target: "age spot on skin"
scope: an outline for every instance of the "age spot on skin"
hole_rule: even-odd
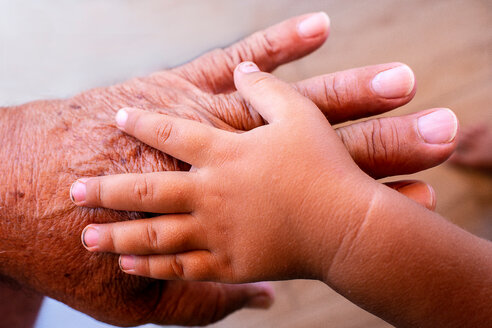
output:
[[[81,106],[74,104],[70,104],[69,107],[73,109],[77,109],[76,110],[81,108]]]
[[[9,195],[13,197],[16,202],[19,199],[23,198],[25,195],[25,193],[21,191],[16,190],[14,191],[9,192]]]

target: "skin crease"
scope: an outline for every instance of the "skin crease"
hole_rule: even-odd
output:
[[[89,250],[125,254],[120,257],[120,268],[130,274],[172,280],[207,280],[238,283],[268,279],[312,278],[321,280],[358,305],[399,327],[480,327],[492,319],[490,300],[492,296],[492,243],[472,235],[391,189],[379,184],[361,171],[315,105],[288,85],[268,74],[260,72],[253,63],[242,63],[235,72],[235,81],[240,92],[270,124],[242,134],[229,133],[190,121],[134,109],[123,109],[116,116],[121,129],[142,141],[193,165],[190,172],[121,175],[87,179],[85,195],[79,191],[74,199],[78,204],[130,210],[150,210],[160,213],[174,213],[144,220],[89,226],[84,232],[97,231],[99,236],[86,241]]]
[[[0,275],[28,288],[61,301],[100,320],[119,325],[134,325],[150,322],[190,325],[210,323],[247,304],[258,292],[266,298],[272,298],[264,288],[225,285],[207,282],[167,282],[126,275],[118,269],[116,255],[89,254],[80,244],[80,232],[88,224],[143,218],[142,214],[99,209],[78,208],[69,201],[68,189],[76,178],[132,172],[136,173],[171,170],[188,170],[189,166],[141,143],[119,131],[114,124],[113,117],[118,108],[132,106],[199,121],[227,130],[249,129],[264,123],[260,116],[249,108],[233,90],[232,69],[243,60],[255,58],[262,69],[269,70],[313,51],[323,43],[328,35],[328,28],[316,37],[301,40],[296,31],[296,26],[305,16],[294,18],[253,36],[225,50],[216,50],[184,66],[106,88],[90,90],[67,100],[39,101],[16,107],[0,109],[0,132],[2,136],[0,178]],[[397,99],[387,99],[375,96],[369,87],[371,79],[379,72],[402,64],[390,63],[320,77],[296,84],[297,88],[313,99],[333,123],[386,111],[404,104],[414,96],[415,90]],[[355,143],[361,140],[350,138],[348,133],[338,132],[348,149],[354,149],[367,173],[378,177],[395,173],[400,162],[410,162],[408,158],[394,151],[386,174],[377,167],[384,164],[388,149],[401,146],[382,142],[383,148],[367,144],[365,148],[371,161],[356,152]],[[448,157],[454,148],[454,142],[444,145],[429,145],[422,142],[412,128],[414,120],[410,117],[408,122],[409,145],[414,144],[413,163],[399,173],[406,173],[435,165]],[[373,135],[375,125],[367,125],[371,128],[351,127],[363,135]],[[394,131],[392,121],[386,121],[384,131]],[[382,133],[380,141],[395,139]],[[337,98],[320,96],[337,93]],[[355,94],[352,85],[362,88]]]

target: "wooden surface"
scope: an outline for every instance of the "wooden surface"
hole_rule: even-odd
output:
[[[390,115],[397,115],[439,106],[453,108],[463,125],[486,121],[492,126],[492,2],[488,0],[316,0],[304,1],[294,0],[194,1],[122,0],[53,1],[0,0],[0,105],[23,102],[31,99],[67,96],[87,88],[114,83],[136,75],[143,75],[162,67],[174,66],[212,48],[228,44],[250,33],[292,16],[312,11],[325,11],[331,16],[332,30],[330,38],[324,47],[309,57],[278,69],[277,75],[292,81],[324,73],[360,66],[395,61],[410,65],[416,74],[418,90],[415,100]],[[355,306],[319,282],[307,281],[274,282],[278,300],[269,311],[241,310],[211,327],[342,327],[389,327],[386,323]],[[430,182],[435,188],[438,199],[437,211],[466,229],[485,238],[492,239],[492,177],[483,174],[455,168],[446,164],[413,176]]]

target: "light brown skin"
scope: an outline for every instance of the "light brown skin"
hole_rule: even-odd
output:
[[[479,169],[489,173],[492,172],[492,129],[486,124],[476,124],[468,127],[462,130],[459,136],[459,142],[456,151],[450,159],[450,162],[457,165],[474,169]]]
[[[254,63],[247,62],[239,65],[235,72],[235,84],[241,95],[269,124],[241,134],[222,131],[202,124],[133,108],[120,110],[115,118],[122,130],[153,147],[191,164],[190,172],[164,172],[118,175],[86,179],[72,193],[78,205],[101,206],[117,209],[146,211],[167,214],[150,219],[88,226],[81,237],[90,251],[120,253],[120,267],[128,274],[171,280],[202,280],[235,283],[281,279],[309,278],[322,280],[356,303],[393,324],[403,327],[477,327],[492,321],[492,243],[472,235],[368,176],[356,165],[345,146],[314,103],[287,84],[266,73],[260,72]]]
[[[318,48],[328,36],[327,27],[316,37],[301,38],[295,29],[302,15],[272,27],[224,50],[215,50],[184,66],[106,88],[91,90],[66,100],[39,101],[15,107],[1,109],[0,130],[2,137],[0,176],[0,275],[26,288],[59,300],[100,320],[119,325],[134,325],[150,322],[168,324],[201,325],[215,321],[244,306],[268,307],[272,300],[271,290],[263,285],[227,285],[208,282],[161,281],[126,275],[119,270],[116,255],[88,253],[80,244],[80,233],[87,224],[112,222],[145,217],[142,213],[129,213],[103,209],[78,208],[68,200],[68,190],[74,179],[102,175],[188,169],[189,165],[180,162],[124,134],[115,127],[112,119],[118,108],[133,106],[200,121],[225,130],[251,129],[265,122],[233,91],[232,70],[240,61],[253,59],[265,70],[272,70],[279,65],[303,56]],[[443,145],[427,145],[415,131],[415,116],[353,125],[337,131],[358,164],[370,175],[377,177],[414,172],[440,163],[450,155],[455,146],[454,142]],[[391,110],[410,101],[416,90],[397,98],[386,99],[375,95],[370,86],[370,81],[377,73],[400,64],[391,63],[326,75],[297,83],[296,87],[315,101],[333,123]],[[416,188],[425,194],[430,189],[417,183]],[[395,138],[395,132],[404,133],[406,140]],[[431,206],[433,201],[430,194],[424,203]],[[402,140],[401,145],[393,140]]]

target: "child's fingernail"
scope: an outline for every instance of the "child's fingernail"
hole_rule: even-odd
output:
[[[330,20],[328,15],[323,12],[313,14],[300,22],[298,26],[298,32],[300,36],[306,38],[310,38],[325,34],[327,30],[330,25]]]
[[[239,64],[238,68],[241,72],[246,73],[258,72],[259,70],[258,66],[255,63],[251,62],[244,62],[240,64]]]
[[[456,136],[458,128],[458,120],[454,113],[448,109],[440,109],[419,118],[417,123],[419,134],[424,140],[426,142],[430,144],[443,144],[451,142]]]
[[[118,127],[122,129],[123,129],[128,118],[128,113],[127,109],[120,109],[117,113],[115,119]]]
[[[98,245],[99,237],[99,232],[96,227],[92,226],[88,226],[83,230],[82,235],[82,242],[84,246],[88,249],[92,250],[96,250],[93,248]]]
[[[131,255],[121,255],[119,259],[119,265],[121,269],[122,270],[128,272],[133,272],[135,269],[135,256]]]
[[[88,179],[84,178],[80,179],[73,183],[70,189],[70,197],[73,203],[79,203],[84,201],[86,197],[86,183]]]
[[[411,69],[406,65],[401,65],[394,68],[381,72],[374,77],[372,81],[372,87],[375,93],[380,96],[386,98],[399,98],[407,96],[411,93],[414,88],[415,80],[414,75]]]

